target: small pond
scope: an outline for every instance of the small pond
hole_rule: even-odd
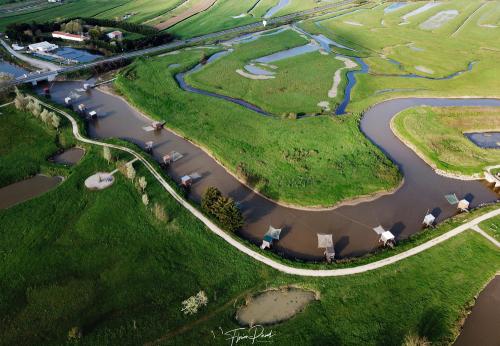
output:
[[[473,133],[466,133],[465,136],[476,145],[482,148],[495,149],[500,149],[500,132],[477,132]]]
[[[236,318],[239,323],[244,326],[263,325],[268,325],[278,323],[289,319],[298,313],[304,310],[308,303],[317,299],[316,293],[314,292],[297,288],[282,288],[284,289],[269,290],[261,293],[253,297],[243,306],[237,311]]]
[[[56,163],[67,165],[74,165],[74,164],[78,163],[83,156],[85,152],[82,148],[75,147],[66,150],[52,157],[51,160]]]
[[[395,11],[407,5],[407,3],[405,2],[396,2],[386,7],[384,10],[385,13],[390,13]]]
[[[60,177],[51,177],[43,175],[36,175],[34,177],[0,188],[0,209],[5,209],[20,203],[38,196],[52,189],[61,183],[63,179]]]
[[[269,18],[285,7],[290,3],[290,0],[280,0],[278,4],[269,9],[264,16],[264,18]]]

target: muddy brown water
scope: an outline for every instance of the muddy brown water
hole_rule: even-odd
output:
[[[62,177],[50,177],[42,175],[35,175],[37,176],[0,188],[0,209],[5,209],[38,196],[54,188],[62,181]]]
[[[85,152],[84,149],[75,147],[66,150],[52,157],[51,160],[55,162],[56,163],[67,165],[73,165],[79,162],[80,160],[83,156]]]
[[[275,324],[290,319],[305,308],[308,303],[316,299],[315,292],[294,288],[286,288],[288,289],[270,290],[261,293],[256,296],[251,298],[249,302],[238,310],[236,317],[237,321],[243,326],[266,325]]]
[[[242,184],[213,159],[197,146],[167,130],[146,132],[143,127],[152,123],[121,99],[94,89],[82,94],[73,106],[83,103],[91,110],[96,110],[99,116],[98,120],[89,122],[88,131],[90,136],[97,139],[115,137],[133,142],[144,148],[146,141],[154,141],[153,156],[158,160],[174,149],[185,156],[170,167],[167,173],[178,182],[183,175],[198,172],[202,177],[194,181],[190,195],[191,200],[198,202],[207,187],[214,186],[240,203],[246,223],[238,235],[259,246],[270,224],[283,230],[281,238],[274,246],[274,251],[285,257],[307,260],[323,260],[323,250],[317,248],[317,233],[332,233],[337,257],[361,256],[379,247],[378,236],[371,228],[381,225],[390,230],[399,241],[421,230],[422,221],[428,209],[435,212],[438,223],[456,214],[456,207],[448,204],[443,195],[455,192],[460,199],[466,196],[471,200],[471,207],[497,200],[498,195],[479,181],[463,181],[440,176],[394,135],[390,128],[390,121],[393,116],[406,108],[423,105],[438,106],[500,106],[500,100],[488,99],[444,99],[416,98],[391,100],[376,105],[366,112],[361,122],[361,130],[373,143],[381,148],[400,168],[405,177],[404,183],[395,193],[355,205],[338,207],[332,210],[312,211],[284,207],[264,198]],[[62,82],[53,84],[51,91],[53,100],[62,104],[64,99],[70,92],[83,86],[78,82]]]
[[[486,287],[480,294],[470,314],[466,320],[461,333],[454,344],[454,346],[474,346],[478,345],[485,346],[500,346],[500,275],[497,275]]]

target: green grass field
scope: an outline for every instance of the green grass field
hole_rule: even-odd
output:
[[[496,217],[491,219],[484,221],[479,225],[482,230],[483,230],[493,237],[498,241],[500,241],[500,217]]]
[[[182,0],[168,0],[164,1],[150,0],[136,0],[134,1],[127,1],[122,5],[103,12],[97,15],[98,18],[114,19],[118,17],[119,21],[125,14],[132,14],[132,16],[126,20],[139,24],[164,14],[174,9],[182,3]]]
[[[234,52],[218,60],[199,71],[187,77],[188,83],[198,88],[246,100],[273,114],[281,115],[291,113],[321,113],[319,102],[326,101],[332,104],[339,103],[343,94],[343,84],[338,87],[339,92],[336,98],[328,98],[328,91],[332,86],[334,73],[340,68],[344,68],[344,63],[336,59],[331,55],[323,55],[318,52],[314,52],[283,60],[272,63],[278,69],[269,71],[275,72],[275,79],[261,80],[254,80],[243,77],[236,73],[238,69],[243,70],[245,65],[249,63],[254,59],[296,46],[303,45],[309,42],[294,32],[290,30],[273,36],[264,37],[250,43],[234,45]]]
[[[443,108],[431,107],[421,107],[406,110],[396,116],[393,121],[394,128],[401,137],[408,141],[414,146],[430,161],[438,168],[443,170],[470,175],[476,173],[482,173],[485,167],[500,163],[500,154],[499,150],[480,148],[463,135],[467,132],[496,131],[500,130],[500,123],[499,110],[495,108],[469,107],[447,107]]]
[[[71,146],[74,142],[69,131],[65,128],[59,134],[52,128],[41,123],[41,121],[35,118],[30,114],[16,110],[13,106],[2,108],[0,117],[1,121],[0,132],[0,187],[22,180],[43,171],[51,170],[53,165],[47,162],[48,158],[62,148]]]
[[[424,336],[435,344],[447,344],[453,340],[458,331],[458,324],[474,297],[500,267],[500,255],[493,245],[474,232],[466,232],[424,253],[377,271],[348,277],[313,279],[282,275],[248,258],[208,231],[205,227],[169,196],[144,168],[136,164],[138,176],[145,175],[148,181],[147,192],[152,203],[160,203],[168,215],[168,220],[160,221],[142,203],[136,187],[118,172],[114,186],[104,191],[90,191],[83,188],[83,181],[96,171],[109,171],[115,168],[103,160],[101,148],[88,148],[86,155],[59,187],[37,198],[0,212],[0,252],[3,264],[0,268],[0,312],[2,316],[0,345],[20,344],[29,345],[66,343],[70,328],[78,327],[82,333],[82,344],[104,344],[136,345],[165,338],[160,344],[220,344],[226,342],[219,332],[219,327],[226,331],[238,327],[233,318],[236,310],[246,296],[269,287],[296,285],[319,291],[321,299],[291,320],[269,328],[274,331],[273,344],[282,345],[296,344],[309,345],[334,341],[344,345],[400,345],[405,335],[412,333]],[[182,300],[204,289],[209,299],[208,306],[192,317],[186,317],[180,312]],[[128,160],[126,155],[114,152],[115,159]]]
[[[497,63],[500,45],[496,28],[480,26],[480,23],[494,25],[500,15],[500,2],[496,1],[489,2],[457,0],[443,3],[407,19],[408,24],[404,24],[403,16],[425,5],[423,1],[405,6],[393,12],[385,14],[384,10],[389,4],[384,4],[369,10],[358,11],[346,15],[324,20],[318,23],[313,19],[304,22],[302,26],[311,32],[321,33],[341,43],[358,50],[359,55],[365,57],[370,67],[370,74],[357,75],[358,82],[353,91],[353,98],[348,110],[355,112],[363,110],[373,104],[389,98],[409,96],[472,96],[499,97],[500,89],[496,76],[500,73]],[[436,30],[422,30],[420,25],[434,15],[444,10],[457,10],[460,14]],[[450,80],[433,80],[395,77],[389,74],[403,74],[414,73],[434,78],[447,76],[458,71],[466,70],[470,62],[476,62],[472,70]],[[401,63],[401,68],[390,63],[388,59],[393,59]],[[389,88],[397,91],[386,92]]]
[[[397,168],[359,132],[358,126],[359,116],[336,118],[321,116],[297,120],[283,120],[261,116],[242,107],[222,100],[181,91],[172,75],[196,64],[203,55],[201,51],[185,51],[179,54],[137,61],[117,79],[117,87],[132,103],[153,117],[167,120],[167,125],[205,147],[229,169],[236,172],[238,165],[243,165],[258,182],[255,187],[273,199],[301,205],[331,205],[343,199],[392,188],[398,185],[400,178]],[[169,64],[181,63],[178,69],[168,69]]]

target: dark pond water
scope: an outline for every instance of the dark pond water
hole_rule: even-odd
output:
[[[73,165],[79,162],[80,160],[83,156],[85,152],[82,148],[80,148],[74,147],[76,148],[71,148],[60,153],[52,157],[51,159],[56,163],[67,165]]]
[[[500,276],[497,275],[486,287],[480,294],[470,314],[466,320],[461,333],[454,344],[454,346],[496,346],[500,345]]]
[[[62,181],[62,177],[50,177],[42,175],[36,175],[34,177],[0,188],[0,209],[5,209],[40,195],[54,188]]]
[[[480,147],[483,148],[496,149],[500,149],[500,132],[479,132],[477,133],[466,133],[465,136],[475,144]]]

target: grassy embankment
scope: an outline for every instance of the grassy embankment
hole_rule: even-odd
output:
[[[497,217],[484,221],[479,225],[481,229],[493,237],[498,241],[500,241],[500,217]]]
[[[486,24],[495,25],[500,14],[500,7],[497,2],[489,2],[458,0],[451,2],[444,2],[431,9],[409,18],[409,24],[400,25],[403,21],[402,16],[424,5],[424,2],[407,5],[394,12],[384,14],[384,5],[371,10],[360,11],[340,17],[322,21],[319,26],[314,24],[313,20],[306,22],[303,26],[312,32],[321,33],[358,50],[361,56],[368,56],[366,61],[370,66],[370,74],[357,75],[358,82],[353,91],[353,99],[347,111],[358,112],[373,104],[389,98],[415,96],[473,96],[500,97],[500,87],[497,81],[500,69],[497,63],[500,46],[495,28],[480,26]],[[439,12],[454,9],[459,11],[459,15],[435,30],[423,30],[418,26]],[[398,77],[389,75],[414,73],[430,77],[439,77],[448,76],[458,71],[466,70],[470,62],[476,62],[472,70],[449,80],[434,80]],[[389,62],[387,58],[393,59],[401,63],[401,67]],[[417,67],[424,67],[434,73],[427,73],[420,71]],[[351,23],[360,23],[360,27]],[[453,33],[461,27],[458,33]],[[481,6],[479,10],[473,14]]]
[[[123,5],[116,7],[98,14],[97,17],[100,18],[111,19],[120,18],[127,14],[131,14],[133,15],[126,20],[128,21],[140,24],[147,21],[169,12],[184,2],[181,0],[168,0],[164,1],[150,0],[136,0],[134,1],[124,2]]]
[[[63,127],[59,132],[43,123],[32,115],[25,112],[16,110],[13,105],[1,109],[0,144],[0,187],[22,180],[41,172],[50,174],[59,166],[48,162],[47,159],[61,149],[73,146],[75,142],[69,129]]]
[[[313,52],[271,63],[278,69],[266,69],[275,73],[274,79],[262,80],[253,80],[239,75],[236,70],[244,70],[244,66],[253,60],[277,51],[308,43],[308,41],[290,30],[274,36],[263,37],[250,43],[235,45],[233,53],[214,62],[196,73],[189,75],[186,79],[189,84],[198,88],[242,99],[258,106],[270,113],[280,115],[291,113],[297,114],[306,113],[322,113],[318,102],[327,101],[334,110],[334,104],[339,103],[343,95],[344,82],[337,87],[338,93],[337,98],[328,98],[328,92],[332,86],[334,72],[344,67],[344,62],[337,60],[331,55],[323,55],[318,52]],[[346,70],[342,74],[345,78]]]
[[[360,133],[358,126],[359,116],[336,118],[322,116],[297,120],[286,120],[264,117],[237,105],[221,100],[181,91],[173,77],[175,73],[194,65],[204,54],[199,51],[187,51],[179,54],[137,61],[120,76],[116,84],[119,90],[134,104],[152,117],[167,120],[167,126],[205,147],[229,169],[236,172],[244,170],[251,185],[273,199],[301,205],[331,205],[344,199],[392,188],[398,185],[400,177],[396,167]],[[178,69],[166,69],[169,64],[181,63]],[[274,50],[285,44],[277,42]],[[279,36],[271,36],[275,41]]]
[[[430,162],[440,169],[461,174],[471,175],[475,173],[482,173],[485,167],[500,163],[500,154],[499,150],[480,148],[463,135],[467,132],[496,131],[500,130],[500,121],[499,110],[495,108],[471,107],[446,107],[442,108],[434,107],[421,107],[406,110],[397,115],[393,121],[394,128],[398,134],[416,148]]]
[[[82,344],[141,344],[166,336],[165,344],[218,344],[225,342],[220,334],[213,335],[210,331],[227,330],[237,327],[233,317],[236,309],[246,295],[270,287],[285,285],[300,285],[320,292],[322,298],[292,320],[272,328],[276,334],[272,343],[279,345],[294,343],[309,345],[334,341],[345,345],[368,344],[400,345],[405,335],[415,333],[426,337],[437,344],[447,343],[453,339],[465,310],[482,287],[500,267],[500,255],[491,244],[475,233],[468,232],[417,256],[380,270],[350,277],[310,279],[282,275],[248,258],[214,235],[169,196],[141,165],[136,164],[137,176],[145,175],[148,181],[146,191],[150,197],[150,208],[143,205],[136,187],[118,172],[114,186],[104,191],[88,191],[83,186],[83,180],[97,171],[109,171],[115,168],[103,160],[101,148],[91,147],[84,158],[60,186],[44,195],[0,212],[0,250],[3,264],[0,268],[0,313],[2,317],[0,344],[38,345],[42,343],[61,344],[67,340],[69,330],[77,325],[83,333]],[[202,289],[208,293],[209,304],[194,317],[185,317],[180,311],[181,301]],[[168,215],[166,220],[156,219],[150,209],[154,203],[160,203]],[[128,160],[127,154],[115,153],[117,159]],[[8,132],[11,139],[20,133]]]

